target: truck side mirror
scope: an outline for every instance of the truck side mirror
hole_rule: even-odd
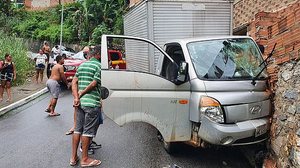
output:
[[[109,91],[106,87],[102,87],[101,85],[101,99],[103,99],[103,100],[107,98],[109,95]]]
[[[178,74],[176,82],[177,85],[181,84],[185,82],[186,82],[188,74],[188,63],[186,62],[182,62],[184,61],[180,62],[180,64],[178,70]]]

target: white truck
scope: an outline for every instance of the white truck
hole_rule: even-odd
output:
[[[103,101],[104,114],[118,124],[123,125],[130,122],[146,122],[156,128],[163,139],[164,148],[171,153],[175,142],[185,142],[196,146],[200,146],[206,143],[218,145],[242,145],[253,144],[265,141],[268,137],[268,133],[270,126],[270,115],[271,107],[267,81],[268,76],[265,69],[265,63],[258,47],[251,37],[237,36],[226,36],[199,38],[192,38],[173,40],[166,43],[163,50],[156,44],[148,39],[130,36],[110,35],[102,35],[101,67],[102,86],[109,89],[109,97]],[[154,73],[130,70],[109,69],[108,52],[108,42],[115,38],[125,40],[125,48],[137,43],[145,43],[145,46],[152,46],[159,55],[157,69]],[[135,52],[140,52],[140,48]]]

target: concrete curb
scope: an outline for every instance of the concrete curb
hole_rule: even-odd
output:
[[[48,89],[46,88],[43,89],[27,97],[22,99],[7,106],[0,109],[0,116],[1,116],[7,113],[12,110],[17,108],[35,99],[43,94],[47,93],[48,91]]]

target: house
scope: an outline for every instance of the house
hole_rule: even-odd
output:
[[[24,3],[25,8],[29,10],[37,10],[46,8],[53,7],[59,4],[60,3],[66,4],[67,3],[72,3],[76,1],[74,0],[15,0],[19,3]]]

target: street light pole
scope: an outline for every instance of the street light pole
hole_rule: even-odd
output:
[[[63,13],[64,7],[63,3],[61,3],[62,7],[61,12],[61,20],[60,35],[60,49],[59,50],[61,56],[62,54],[62,49],[61,51],[62,46],[62,42],[63,30]]]

